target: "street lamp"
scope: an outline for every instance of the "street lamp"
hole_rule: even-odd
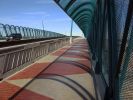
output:
[[[73,19],[71,22],[71,26],[70,37],[70,45],[72,42],[72,38],[73,26]]]
[[[43,32],[43,38],[45,35],[44,24],[43,20],[42,21]]]

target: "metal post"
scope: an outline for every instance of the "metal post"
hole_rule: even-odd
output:
[[[44,24],[43,20],[42,21],[43,32],[43,36],[45,36]]]
[[[71,23],[71,27],[70,38],[70,45],[72,42],[72,38],[73,26],[73,19]]]

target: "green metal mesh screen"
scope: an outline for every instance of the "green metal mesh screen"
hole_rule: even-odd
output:
[[[19,26],[10,25],[6,24],[1,24],[0,22],[0,39],[5,39],[6,37],[7,36],[8,36],[15,33],[20,34],[22,35],[23,39],[34,39],[41,38],[56,37],[62,37],[66,35],[64,35],[59,33],[53,32],[48,31],[39,29],[32,28]]]
[[[121,96],[118,97],[118,99],[123,100],[133,100],[133,25],[130,26],[131,31],[129,31],[128,42],[127,40],[126,46],[127,44],[126,51],[125,50],[124,55],[121,68],[120,70],[119,79],[119,84],[118,82],[119,86],[119,94],[117,94]]]
[[[92,20],[92,19],[95,7],[96,0],[55,0],[66,13],[74,20],[81,29],[85,35],[86,36],[87,36],[89,31],[90,31],[92,24],[91,26]]]
[[[105,100],[116,100],[133,100],[133,29],[132,27],[133,21],[130,20],[132,15],[131,13],[133,10],[133,0],[55,0],[56,3],[74,20],[81,29],[87,39],[91,49],[92,54],[93,52],[93,56],[92,58],[97,61],[95,69],[95,73],[98,74],[102,74],[105,80],[107,87],[108,87],[106,93]],[[130,8],[129,6],[130,3]]]

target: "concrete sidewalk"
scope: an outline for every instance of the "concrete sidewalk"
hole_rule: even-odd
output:
[[[0,83],[0,100],[6,100],[10,99],[17,100],[95,100],[96,98],[94,85],[91,66],[91,61],[89,55],[88,47],[87,43],[85,39],[79,39],[78,41],[74,43],[70,46],[66,46],[44,57],[20,72],[12,76]]]

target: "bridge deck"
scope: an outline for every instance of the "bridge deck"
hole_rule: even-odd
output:
[[[70,46],[66,46],[48,55],[37,61],[33,64],[29,66],[21,71],[15,74],[4,80],[0,83],[0,100],[6,100],[10,98],[10,99],[17,100],[66,100],[95,100],[96,98],[94,85],[92,72],[91,65],[91,61],[89,55],[88,47],[87,42],[83,39],[79,39],[78,41],[74,43]]]

